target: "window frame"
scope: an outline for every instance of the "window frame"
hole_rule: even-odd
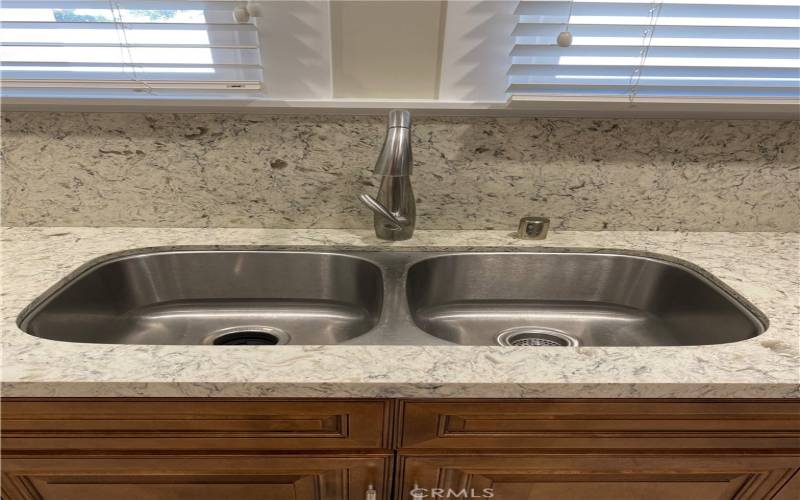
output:
[[[0,107],[5,111],[127,111],[150,112],[223,112],[311,114],[325,113],[358,114],[382,113],[391,108],[402,107],[428,115],[474,115],[497,116],[695,118],[800,119],[800,100],[765,100],[676,98],[672,99],[639,98],[632,106],[628,99],[612,98],[552,97],[542,98],[502,95],[496,91],[486,91],[477,99],[446,78],[440,79],[439,99],[333,99],[330,10],[329,1],[304,0],[293,2],[267,2],[265,17],[257,19],[264,72],[262,93],[235,94],[191,93],[176,94],[167,92],[157,96],[135,92],[63,92],[19,91],[8,95],[4,88]],[[500,53],[509,42],[497,33],[510,33],[517,20],[511,13],[517,1],[463,0],[447,6],[447,21],[477,22],[489,15],[499,20],[481,42],[487,53]],[[448,30],[445,23],[440,44],[442,68],[466,71],[466,66],[459,68],[457,63],[472,46],[464,43],[465,30]],[[291,29],[285,19],[293,19],[317,35],[312,41],[287,39]],[[309,42],[318,57],[313,70],[299,75],[296,60],[306,56]],[[297,88],[297,79],[313,83],[308,91],[280,97],[270,97],[271,90],[280,89],[285,94]],[[282,35],[281,58],[269,50]],[[482,9],[480,16],[470,15],[477,7]],[[505,72],[500,76],[505,86]]]

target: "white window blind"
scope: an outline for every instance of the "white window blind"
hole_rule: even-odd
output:
[[[0,6],[0,76],[4,87],[100,88],[117,88],[156,91],[160,89],[249,90],[260,89],[263,78],[257,28],[252,23],[236,23],[232,10],[246,2],[173,0],[103,1],[3,0]]]
[[[605,1],[595,0],[525,0],[520,2],[515,12],[518,20],[514,33],[515,40],[508,77],[508,92],[514,95],[626,97],[632,100],[638,97],[658,97],[770,99],[798,99],[800,95],[800,0],[666,0],[662,1],[630,0]],[[565,47],[557,45],[558,34],[565,31],[572,33],[572,44]]]

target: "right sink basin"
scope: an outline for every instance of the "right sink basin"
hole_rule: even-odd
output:
[[[757,336],[765,330],[764,324],[735,297],[701,274],[683,265],[647,257],[601,253],[473,253],[444,255],[421,260],[408,269],[406,290],[410,312],[417,326],[431,335],[461,345],[616,346],[665,346],[718,344],[740,341]]]

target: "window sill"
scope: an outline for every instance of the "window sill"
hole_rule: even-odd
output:
[[[631,104],[627,98],[606,98],[599,100],[592,98],[564,97],[513,96],[507,101],[467,101],[372,99],[284,100],[249,95],[160,96],[140,95],[27,96],[21,95],[2,96],[2,111],[132,112],[231,113],[298,114],[382,114],[393,108],[409,109],[419,115],[440,116],[507,116],[598,118],[629,117],[634,118],[769,119],[800,120],[800,100],[757,100],[663,99],[641,98]]]

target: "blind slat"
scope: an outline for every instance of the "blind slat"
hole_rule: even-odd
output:
[[[736,27],[713,27],[713,32],[709,34],[709,27],[697,26],[668,26],[659,21],[654,37],[679,38],[750,39],[798,39],[798,30],[794,28],[760,27],[750,27],[746,30],[742,30]],[[645,24],[624,26],[620,25],[578,25],[570,24],[570,30],[574,35],[596,37],[622,37],[637,36],[641,38],[643,31],[648,28]],[[565,28],[565,23],[559,23],[529,24],[521,23],[514,28],[513,37],[534,37],[556,35]]]
[[[682,78],[661,78],[645,77],[639,80],[639,86],[656,87],[731,87],[746,88],[750,82],[757,82],[761,87],[780,88],[790,89],[795,87],[800,82],[796,79],[779,80],[755,78],[747,79],[724,80],[720,79],[713,80]],[[593,78],[589,79],[575,78],[543,78],[511,77],[510,86],[523,87],[566,86],[590,88],[599,86],[606,87],[616,87],[629,85],[629,77],[611,78]]]
[[[659,25],[650,40],[650,46],[695,47],[751,47],[800,48],[800,31],[796,28],[752,28],[746,29],[725,27],[713,29],[711,34],[708,28],[700,27],[674,27]],[[573,36],[572,46],[642,46],[643,33],[647,26],[625,26],[571,25],[569,29]],[[517,45],[535,45],[552,46],[559,33],[564,30],[564,24],[549,24],[547,25],[518,25],[514,33]]]
[[[0,46],[0,60],[5,63],[22,62],[40,62],[96,63],[139,64],[190,61],[211,67],[216,64],[226,64],[235,63],[256,65],[260,63],[260,57],[257,49],[200,48],[196,47],[187,48],[162,46],[158,47],[88,47],[84,48],[66,47],[35,47],[33,51],[30,47]]]
[[[680,73],[676,73],[673,67],[652,65],[648,68],[647,75],[654,77],[687,78],[710,78],[729,79],[761,77],[767,79],[800,79],[800,72],[792,68],[712,67],[690,67],[682,68]],[[630,76],[636,65],[629,65],[594,67],[589,67],[582,65],[567,65],[563,64],[539,65],[512,64],[508,72],[509,77],[520,76],[528,76],[535,77],[540,75],[567,78],[574,76],[579,76],[583,78]]]
[[[800,92],[800,0],[748,1],[696,0],[670,0],[652,2],[629,0],[575,0],[572,4],[565,0],[522,0],[515,11],[519,22],[513,32],[515,43],[511,53],[511,64],[508,74],[508,93],[515,94],[629,96],[646,95],[650,96],[757,97],[798,98]],[[561,48],[556,42],[559,33],[567,29],[572,35],[572,44]]]
[[[748,58],[781,59],[800,60],[793,57],[797,54],[797,50],[790,48],[752,48],[730,47],[715,47],[705,46],[701,54],[693,47],[667,46],[651,46],[648,53],[648,58],[665,57],[693,59],[697,58],[704,59],[735,59]],[[516,44],[511,52],[511,56],[530,57],[570,57],[579,56],[602,57],[640,57],[641,45],[632,47],[603,45],[581,46],[574,45],[568,48],[569,56],[563,47],[555,46],[529,45]]]
[[[797,100],[797,93],[795,89],[781,89],[760,87],[720,88],[674,87],[649,87],[643,86],[637,90],[635,97],[704,98],[721,98],[734,99],[738,98],[747,99],[755,98]],[[559,86],[551,88],[514,88],[514,95],[539,95],[581,97],[591,96],[596,97],[624,97],[628,95],[624,87],[598,87],[591,89],[587,92],[587,88],[577,87]]]
[[[242,5],[246,2],[236,2],[228,0],[113,0],[114,4],[123,9],[142,10],[164,9],[169,10],[184,9],[188,8],[202,10],[230,10],[233,6]],[[109,0],[3,0],[2,4],[4,9],[34,8],[41,9],[55,8],[64,9],[80,9],[84,8],[95,9],[109,9]]]
[[[710,4],[676,4],[668,1],[654,2],[647,1],[631,2],[610,1],[600,2],[563,1],[559,2],[527,1],[522,0],[514,13],[521,18],[535,19],[545,17],[566,16],[587,17],[593,16],[602,17],[647,15],[654,4],[660,6],[660,16],[666,18],[720,18],[743,19],[765,19],[769,18],[788,19],[795,15],[800,6],[796,5],[765,5],[756,0],[748,3],[734,4],[730,3]]]
[[[743,27],[763,27],[767,28],[786,27],[800,27],[800,7],[789,5],[765,5],[755,2],[749,5],[740,4],[732,5],[715,4],[711,5],[683,4],[671,4],[667,2],[655,2],[659,11],[659,25],[674,26]],[[521,1],[516,11],[520,24],[564,24],[569,20],[570,25],[608,25],[617,26],[650,24],[650,12],[654,4],[647,2],[628,3],[620,2],[576,2],[571,6],[569,2]]]
[[[161,49],[165,48],[172,49],[217,49],[240,50],[257,50],[258,46],[247,45],[195,44],[171,44],[167,45],[161,44],[135,43],[104,43],[82,42],[71,43],[59,42],[34,42],[0,42],[0,47],[16,47],[22,49],[29,49],[39,47],[61,47],[69,49],[76,48],[84,48],[88,50],[95,48],[123,48],[127,49],[138,48],[145,48],[150,49],[157,48]]]
[[[686,5],[723,6],[729,6],[742,5],[747,6],[758,5],[763,7],[770,6],[779,6],[800,7],[800,0],[703,0],[664,0],[660,3],[667,4]],[[648,2],[644,0],[574,0],[574,3],[611,3],[627,5],[628,4],[643,4]],[[538,3],[547,3],[568,4],[572,0],[538,0]],[[521,5],[516,12],[519,13],[519,9],[526,7]],[[532,2],[524,2],[529,4]]]

